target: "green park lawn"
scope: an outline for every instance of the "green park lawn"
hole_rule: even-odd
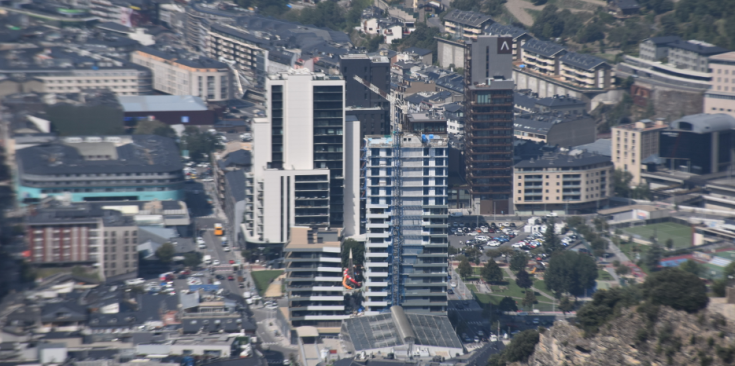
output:
[[[692,237],[691,228],[687,226],[671,222],[664,222],[655,224],[626,228],[623,230],[625,233],[639,235],[641,239],[648,241],[650,237],[655,236],[659,244],[664,245],[670,239],[674,242],[674,249],[688,248],[692,246]]]
[[[256,286],[258,291],[259,295],[263,295],[271,282],[285,271],[281,270],[264,270],[262,271],[252,271],[251,275]]]
[[[598,269],[598,278],[596,279],[603,281],[613,281],[614,279],[610,273],[603,269]]]

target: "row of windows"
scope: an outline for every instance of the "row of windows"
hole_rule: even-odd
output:
[[[47,80],[48,84],[56,83],[60,84],[69,83],[85,83],[90,84],[93,80],[65,79],[67,80]],[[97,83],[106,83],[113,82],[111,83],[126,82],[135,82],[139,79],[95,79],[94,82]]]
[[[442,205],[446,204],[446,202],[445,198],[438,197],[436,198],[424,198],[423,200],[423,204],[426,205]],[[370,204],[388,204],[388,205],[392,204],[392,198],[388,197],[383,198],[373,197],[372,196]],[[430,203],[433,199],[434,203]]]
[[[124,244],[128,244],[132,243],[133,244],[137,244],[137,238],[132,238],[132,241],[128,238],[124,238]],[[108,243],[108,239],[104,239],[104,243],[105,245],[110,244],[117,244],[117,240],[115,238],[109,239]],[[111,247],[111,251],[114,252],[116,251],[116,247]],[[126,246],[124,251],[128,251],[128,247]]]
[[[134,260],[137,258],[137,254],[129,255],[131,254],[125,254],[124,257],[121,257],[125,260],[130,260],[130,259]],[[115,254],[108,255],[104,255],[104,259],[105,261],[110,260],[117,260],[117,258],[116,254]]]

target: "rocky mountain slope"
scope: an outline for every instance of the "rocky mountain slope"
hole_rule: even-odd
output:
[[[634,308],[623,309],[619,316],[601,327],[598,333],[586,339],[583,331],[566,321],[557,321],[553,327],[541,333],[533,355],[528,360],[528,365],[538,366],[583,365],[587,366],[628,365],[727,365],[735,363],[735,324],[729,324],[722,315],[704,310],[696,314],[691,314],[666,307],[661,307],[654,310],[638,311]]]

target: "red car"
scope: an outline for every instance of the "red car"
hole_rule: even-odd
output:
[[[235,264],[235,261],[233,260],[229,260],[229,264]]]
[[[234,276],[230,275],[229,275],[227,279],[230,281],[233,281],[234,280]]]

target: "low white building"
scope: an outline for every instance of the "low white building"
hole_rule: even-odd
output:
[[[187,355],[199,356],[206,355],[223,358],[229,358],[234,351],[238,353],[240,341],[235,337],[225,334],[221,335],[206,336],[198,335],[195,337],[183,337],[175,339],[163,344],[140,344],[136,346],[136,353],[148,355]]]

